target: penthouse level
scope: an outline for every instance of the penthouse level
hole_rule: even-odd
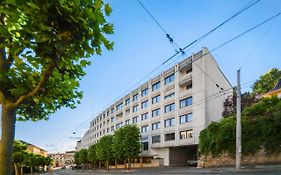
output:
[[[200,131],[205,128],[213,121],[218,121],[221,117],[225,97],[232,94],[232,86],[224,75],[213,57],[209,52],[207,48],[203,48],[202,50],[194,54],[158,75],[123,97],[107,108],[94,119],[90,123],[90,127],[85,134],[81,141],[78,142],[77,149],[86,148],[93,144],[97,143],[102,136],[109,134],[113,134],[115,130],[129,124],[136,124],[140,129],[141,135],[142,149],[141,156],[151,159],[156,159],[164,165],[179,165],[186,164],[187,160],[195,156],[198,143]]]

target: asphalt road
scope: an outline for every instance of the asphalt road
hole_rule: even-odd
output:
[[[113,169],[108,171],[102,170],[72,170],[70,169],[58,170],[54,172],[49,173],[45,173],[45,175],[122,175],[126,174],[131,175],[152,175],[150,174],[157,175],[178,175],[199,174],[243,174],[247,175],[262,174],[270,174],[275,175],[279,174],[281,175],[281,165],[276,165],[272,166],[265,166],[247,167],[243,167],[241,170],[237,171],[232,167],[224,168],[208,168],[200,169],[193,167],[166,167],[152,168],[134,169],[129,171],[120,169]]]

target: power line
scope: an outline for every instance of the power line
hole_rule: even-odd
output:
[[[275,15],[260,23],[249,29],[242,33],[227,41],[213,49],[207,53],[200,55],[202,56],[198,58],[198,59],[203,57],[215,51],[216,50],[217,50],[233,41],[246,34],[258,27],[272,20],[280,15],[281,15],[281,12],[280,12]],[[192,60],[191,64],[192,63],[195,63],[193,62],[197,60]],[[205,73],[205,75],[209,75],[207,74]],[[103,110],[105,109],[101,110],[101,113]],[[112,101],[114,102],[117,100]],[[119,99],[119,98],[120,97],[116,98]],[[111,102],[110,106],[112,104]],[[62,140],[64,138],[63,136]],[[150,75],[152,72],[149,74]],[[121,96],[123,96],[122,94]],[[85,123],[84,121],[83,123]],[[127,91],[126,92],[127,94]],[[92,120],[92,117],[91,118]]]
[[[247,57],[246,57],[244,61],[240,67],[239,69],[241,70],[252,57],[252,55],[257,48],[264,38],[265,36],[268,32],[272,26],[274,24],[270,24],[266,30],[265,30],[260,38],[251,50]]]
[[[226,23],[246,10],[260,1],[262,0],[257,0],[253,3],[252,3],[247,7],[246,7],[237,13],[232,16],[222,23],[213,29],[197,39],[190,43],[182,49],[184,50],[186,49],[195,43],[201,40],[206,37],[213,32]],[[165,64],[170,60],[180,53],[178,52],[176,53],[170,57],[160,65],[157,67],[143,78],[131,87],[117,98],[112,101],[109,105],[110,105],[113,103],[133,88],[140,83],[145,79],[150,76],[150,75],[161,67]],[[208,53],[202,55],[202,57],[214,51],[227,44],[232,41],[227,41],[227,42],[212,50]],[[77,127],[70,132],[72,132],[92,119],[94,118],[92,117],[91,117],[86,121],[82,123]],[[269,19],[263,22],[263,23],[256,26],[255,27],[255,28],[267,22],[271,19]],[[272,17],[271,17],[272,19],[274,18],[280,15],[280,12],[279,14]],[[249,32],[248,30],[248,32],[240,34],[241,36]],[[101,113],[104,109],[100,111],[96,114]],[[161,28],[165,29],[159,24],[161,23],[157,22],[161,27]],[[237,39],[238,37],[235,38],[235,39],[231,39],[233,40]],[[59,140],[66,138],[64,137],[60,139]],[[167,33],[165,30],[163,31],[166,33]],[[205,75],[207,75],[206,72]],[[150,15],[152,16],[151,13]],[[154,17],[153,18],[156,20]],[[68,133],[67,136],[69,135]],[[139,0],[138,1],[139,3]]]
[[[192,45],[202,40],[215,31],[231,20],[236,17],[240,14],[248,9],[254,5],[261,1],[262,0],[256,0],[254,1],[253,1],[244,8],[239,11],[227,19],[211,30],[200,37],[196,39],[190,43],[188,44],[184,47],[183,46],[183,50],[185,50],[191,46]],[[176,53],[162,63],[163,64],[164,64],[169,61],[177,55],[179,53]]]
[[[153,20],[157,25],[165,34],[170,43],[174,48],[176,53],[182,53],[184,56],[184,52],[174,40],[171,36],[172,35],[168,34],[164,28],[156,19],[151,13],[144,5],[140,0],[137,0],[137,1],[140,5],[147,13]]]
[[[161,66],[165,64],[181,52],[183,56],[185,54],[184,50],[196,43],[202,40],[212,33],[225,24],[240,14],[254,5],[260,1],[262,0],[254,0],[248,4],[243,8],[231,16],[214,28],[197,39],[190,43],[186,46],[183,49],[176,44],[178,48],[179,51],[176,51],[176,52],[173,56],[169,58],[165,61],[162,64],[152,71],[153,72],[160,68]],[[167,32],[164,28],[156,19],[152,14],[140,1],[141,0],[137,0],[138,2],[152,19],[153,19],[160,29],[168,36]],[[222,89],[219,84],[215,82],[213,78],[212,78],[199,66],[195,63],[193,64],[198,67],[207,77],[209,79],[215,84],[217,88]],[[172,38],[169,39],[170,43],[175,42]],[[149,73],[148,77],[150,75]]]
[[[240,34],[233,38],[229,40],[218,46],[210,51],[211,52],[216,50],[222,47],[235,40],[251,31],[268,22],[272,20],[280,15],[281,15],[281,12],[278,13],[269,18],[254,26]]]

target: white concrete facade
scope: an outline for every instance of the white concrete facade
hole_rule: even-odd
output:
[[[200,131],[205,128],[213,121],[218,121],[221,117],[225,97],[232,94],[232,86],[220,70],[217,63],[209,52],[207,48],[203,48],[200,52],[196,53],[165,71],[156,77],[150,80],[122,98],[107,108],[90,123],[90,127],[82,139],[78,149],[87,148],[92,144],[94,144],[103,136],[109,134],[113,134],[116,129],[127,124],[136,124],[140,129],[142,137],[143,147],[142,155],[151,157],[164,159],[164,165],[170,165],[170,159],[169,148],[198,144]],[[133,100],[137,95],[137,99]]]

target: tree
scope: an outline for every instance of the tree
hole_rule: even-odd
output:
[[[254,84],[252,88],[253,90],[252,94],[263,94],[269,91],[274,88],[275,85],[281,77],[281,70],[277,69],[279,68],[274,68],[265,73],[264,75],[260,76],[259,80],[257,80]]]
[[[112,49],[113,43],[106,39],[105,35],[113,33],[113,25],[107,22],[105,16],[109,16],[111,12],[110,6],[101,0],[79,0],[75,1],[55,0],[50,1],[44,0],[37,1],[31,0],[24,1],[6,0],[0,1],[0,103],[2,107],[2,128],[0,144],[0,175],[11,175],[13,144],[16,120],[23,121],[30,120],[35,121],[43,119],[48,119],[51,114],[63,107],[67,107],[74,108],[82,97],[82,92],[78,91],[79,84],[79,80],[85,75],[84,68],[90,64],[89,57],[94,54],[101,54],[102,46],[109,50]]]
[[[92,163],[93,166],[95,166],[96,161],[97,163],[96,149],[96,145],[91,145],[88,150],[88,153],[87,158],[90,163]]]
[[[76,165],[80,165],[82,163],[79,161],[79,157],[80,151],[76,152],[75,151],[74,158],[74,162]]]
[[[106,164],[106,168],[108,171],[109,167],[109,161],[113,160],[112,143],[113,136],[111,135],[105,135],[107,136],[103,136],[96,145],[96,153],[97,159],[102,160],[100,161],[105,161]]]
[[[128,169],[132,168],[131,167],[131,159],[138,157],[141,149],[140,138],[140,133],[139,128],[135,125],[127,125],[119,129],[114,133],[113,140],[113,151],[116,158],[119,159],[123,158],[126,160],[128,160]]]
[[[36,155],[32,153],[28,153],[24,160],[25,164],[25,165],[30,167],[30,173],[33,174],[33,167],[36,165],[37,161],[37,156]]]
[[[15,174],[17,175],[19,174],[23,174],[22,167],[27,154],[26,150],[27,148],[27,146],[23,143],[19,141],[14,141],[13,148],[14,146],[13,151],[13,161],[15,170]],[[18,172],[20,166],[21,168],[21,169],[20,173]]]
[[[236,93],[234,93],[233,96],[228,96],[225,101],[224,104],[224,110],[222,114],[223,117],[227,117],[235,114],[236,113],[237,97]],[[249,92],[243,92],[245,93],[241,94],[241,109],[243,110],[245,108],[250,106],[255,103],[259,101],[259,99],[254,95]]]
[[[88,158],[88,150],[86,149],[82,149],[81,151],[80,149],[79,156],[79,162],[85,166],[85,164],[87,164],[89,162],[87,158]]]

